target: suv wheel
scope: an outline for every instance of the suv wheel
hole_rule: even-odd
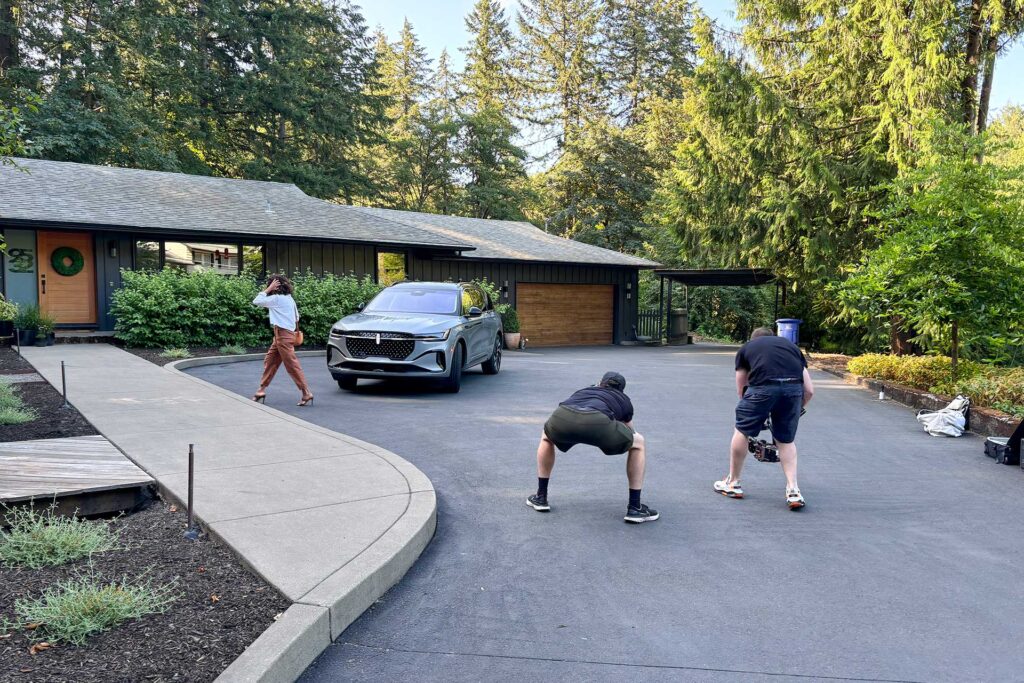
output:
[[[489,375],[496,375],[500,370],[502,355],[502,340],[499,334],[495,339],[495,344],[490,358],[482,364],[483,373]]]
[[[346,377],[341,377],[336,380],[338,385],[340,389],[347,390],[351,391],[356,389],[358,384],[358,378],[356,377],[344,376]]]
[[[448,378],[444,382],[444,389],[450,393],[458,393],[461,387],[461,379],[463,371],[464,358],[463,349],[461,344],[456,344],[452,357],[451,368]]]

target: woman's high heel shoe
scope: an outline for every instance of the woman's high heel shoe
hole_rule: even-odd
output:
[[[297,406],[302,407],[309,405],[313,402],[314,396],[310,395],[309,397],[303,397],[297,404]]]
[[[266,393],[257,393],[251,398],[255,402],[265,404]]]

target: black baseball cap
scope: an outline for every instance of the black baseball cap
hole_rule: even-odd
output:
[[[601,380],[600,385],[605,387],[614,388],[623,391],[626,385],[626,381],[622,374],[612,371],[610,371],[605,373]]]

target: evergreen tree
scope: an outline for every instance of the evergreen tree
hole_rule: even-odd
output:
[[[519,220],[523,218],[522,208],[526,191],[525,152],[512,142],[517,132],[502,111],[490,105],[466,115],[463,121],[462,139],[458,159],[461,171],[469,177],[465,185],[465,199],[460,213],[473,217],[496,219]]]
[[[463,75],[463,84],[467,106],[472,111],[478,112],[488,109],[497,110],[516,106],[514,76],[511,66],[514,41],[505,12],[499,0],[478,0],[465,20],[466,29],[470,36],[470,44],[462,49],[465,56],[465,65]]]

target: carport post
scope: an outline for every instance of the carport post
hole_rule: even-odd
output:
[[[658,330],[658,339],[659,345],[662,341],[664,328],[664,314],[665,278],[662,274],[659,278],[659,307]]]

